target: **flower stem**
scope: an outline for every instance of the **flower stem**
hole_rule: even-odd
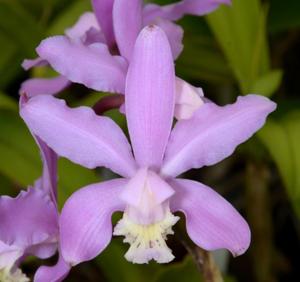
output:
[[[119,108],[124,102],[124,95],[116,94],[114,95],[112,95],[106,96],[100,99],[93,107],[94,110],[97,115],[101,115],[105,112],[114,109]]]
[[[204,281],[209,282],[223,282],[223,279],[220,271],[211,253],[202,249],[198,247],[197,246],[195,251],[196,255],[196,258],[198,263],[202,270]]]
[[[188,252],[193,258],[197,267],[202,274],[203,276],[203,280],[206,282],[223,282],[222,274],[221,273],[211,253],[197,246],[191,247],[186,241],[182,240],[181,241],[182,243]]]

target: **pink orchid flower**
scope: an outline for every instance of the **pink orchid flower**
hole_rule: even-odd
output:
[[[67,201],[62,211],[60,221],[60,260],[55,267],[41,267],[36,275],[36,281],[59,281],[67,274],[71,267],[94,258],[104,250],[111,240],[113,234],[125,237],[124,242],[131,244],[125,258],[134,263],[146,263],[152,259],[160,263],[170,262],[174,257],[166,242],[167,236],[173,233],[172,228],[180,218],[173,213],[179,210],[185,214],[187,232],[194,243],[207,250],[228,249],[234,256],[243,254],[248,248],[250,241],[250,227],[233,206],[212,189],[201,183],[176,177],[190,169],[216,164],[232,154],[235,148],[254,134],[265,122],[267,115],[275,109],[276,105],[267,98],[256,95],[248,95],[240,98],[233,104],[221,107],[213,103],[206,103],[198,109],[190,119],[178,121],[172,130],[173,117],[175,105],[175,78],[172,52],[166,35],[160,28],[152,25],[143,29],[136,42],[126,81],[125,100],[127,122],[134,156],[127,138],[117,124],[108,117],[98,116],[88,107],[68,108],[64,101],[50,96],[38,96],[31,99],[22,107],[21,115],[34,133],[51,147],[57,154],[68,158],[74,162],[91,169],[103,166],[124,177],[87,186],[74,193]],[[111,215],[116,211],[123,211],[123,217],[112,230]]]
[[[14,198],[6,196],[0,196],[0,219],[1,223],[0,228],[0,281],[23,282],[29,281],[25,274],[18,268],[20,264],[27,256],[32,255],[41,258],[48,258],[55,254],[58,245],[57,241],[58,237],[58,214],[56,200],[56,162],[57,156],[44,142],[37,137],[34,137],[40,149],[43,162],[43,173],[41,178],[37,180],[33,186],[29,186],[27,190],[20,192],[18,196]]]
[[[61,75],[51,79],[44,79],[36,78],[25,81],[21,86],[20,93],[25,93],[30,97],[38,95],[55,95],[68,86],[70,82],[81,83],[92,90],[124,94],[125,90],[125,82],[128,68],[136,38],[143,27],[151,23],[160,26],[165,32],[171,45],[174,61],[184,49],[182,44],[183,32],[182,28],[173,22],[186,14],[203,15],[215,10],[221,4],[230,4],[231,0],[186,0],[170,5],[160,6],[152,4],[143,5],[143,1],[139,0],[92,0],[93,7],[95,13],[84,13],[72,28],[66,30],[65,36],[55,36],[45,39],[37,48],[37,52],[40,57],[34,60],[25,60],[22,66],[26,69],[45,64],[49,64]],[[175,115],[177,119],[185,119],[191,117],[195,110],[202,104],[201,89],[197,89],[180,79],[177,79],[177,93],[175,97],[176,105]]]

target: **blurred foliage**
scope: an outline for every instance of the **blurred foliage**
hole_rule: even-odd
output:
[[[282,85],[288,80],[286,66],[283,62],[285,54],[291,52],[295,39],[299,41],[300,15],[300,0],[271,0],[267,1],[251,0],[233,0],[232,6],[224,6],[206,17],[198,17],[188,16],[179,21],[185,31],[184,43],[185,49],[176,63],[177,74],[195,84],[204,86],[208,97],[220,102],[231,102],[239,94],[256,93],[271,97],[279,104],[280,115],[275,114],[257,136],[261,142],[252,142],[242,148],[257,154],[260,161],[269,166],[269,173],[276,174],[271,165],[275,164],[296,214],[300,217],[300,147],[298,146],[300,138],[300,126],[299,93],[290,99],[291,94]],[[63,33],[66,28],[72,25],[84,11],[91,10],[90,1],[84,0],[0,0],[0,181],[2,194],[16,195],[19,189],[32,185],[41,173],[41,162],[36,144],[26,127],[18,115],[18,88],[21,82],[30,76],[42,76],[54,73],[48,68],[37,68],[26,74],[19,66],[24,58],[32,58],[36,56],[34,50],[41,40],[47,36]],[[182,260],[166,266],[154,264],[143,266],[128,263],[123,257],[127,247],[116,240],[94,261],[107,281],[135,282],[202,281],[198,271],[190,256],[182,255]],[[87,170],[62,158],[59,161],[59,207],[75,191],[81,187],[104,179],[104,172]],[[105,94],[90,92],[79,86],[73,86],[62,94],[71,105],[92,105]],[[125,127],[125,118],[116,111],[106,113],[115,119],[121,126]],[[256,281],[252,276],[246,277],[235,271],[233,265],[230,272],[244,278],[240,281]],[[244,175],[235,166],[229,174],[234,179]],[[171,0],[158,0],[153,2],[163,4],[175,2]],[[228,195],[244,192],[231,191],[227,188]],[[236,161],[238,167],[248,159]],[[213,168],[216,176],[220,174],[219,168]],[[290,100],[293,106],[285,106],[285,102]],[[246,261],[246,269],[245,273],[251,272]],[[261,156],[265,147],[269,153]],[[81,281],[72,276],[71,281]],[[294,73],[296,69],[292,68],[289,72]]]

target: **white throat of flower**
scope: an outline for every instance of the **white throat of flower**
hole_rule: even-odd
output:
[[[18,269],[12,270],[8,268],[2,268],[4,269],[0,269],[0,281],[3,282],[28,282],[30,281],[28,277],[24,274],[23,274],[21,270],[17,268]]]
[[[156,174],[146,169],[142,169],[129,181],[128,185],[124,188],[124,192],[120,197],[128,204],[122,218],[115,227],[114,231],[114,235],[118,235],[125,236],[124,242],[129,243],[130,247],[124,257],[129,261],[140,264],[147,263],[152,259],[160,263],[166,263],[171,261],[174,257],[171,252],[166,243],[167,235],[173,234],[172,226],[178,221],[179,217],[175,216],[170,212],[168,200],[174,193],[173,189],[163,180]]]

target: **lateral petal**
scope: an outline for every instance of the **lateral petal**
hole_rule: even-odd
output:
[[[119,199],[119,195],[128,181],[124,179],[117,179],[109,181],[90,185],[75,192],[67,201],[62,211],[60,219],[60,245],[62,256],[66,262],[73,266],[81,262],[91,260],[104,250],[111,240],[112,234],[112,228],[111,217],[113,212],[118,211],[123,211],[126,205]]]
[[[6,244],[16,246],[24,250],[29,249],[39,244],[52,242],[56,239],[58,232],[57,211],[55,206],[46,192],[38,189],[31,188],[27,191],[23,191],[15,198],[4,196],[0,197],[0,219],[1,223],[0,228],[0,241]]]
[[[21,95],[25,94],[29,97],[31,97],[39,95],[55,95],[62,91],[72,83],[66,78],[62,76],[57,76],[59,77],[51,78],[35,78],[29,79],[23,82],[21,85],[20,91],[19,91]]]
[[[222,4],[230,5],[232,0],[184,0],[177,3],[162,6],[154,4],[149,4],[145,6],[144,11],[144,20],[145,24],[148,24],[156,18],[161,18],[169,20],[175,21],[181,18],[187,14],[201,16],[210,13],[216,9]]]
[[[29,100],[22,108],[20,114],[35,135],[39,137],[59,155],[68,158],[72,161],[81,165],[92,169],[100,166],[104,166],[121,175],[127,177],[133,176],[135,169],[135,162],[132,155],[130,146],[122,130],[109,118],[96,115],[91,108],[87,107],[70,108],[66,106],[65,101],[57,99],[51,96],[37,96]]]
[[[239,97],[235,103],[222,107],[218,106],[213,103],[206,103],[199,108],[190,119],[178,121],[171,134],[169,143],[167,147],[162,172],[166,176],[176,176],[192,168],[198,168],[216,164],[232,154],[236,147],[247,140],[258,130],[263,126],[268,115],[276,109],[276,104],[263,96],[253,95],[246,95],[248,96]]]
[[[170,184],[176,192],[171,201],[171,209],[174,211],[182,211],[185,215],[188,234],[195,244],[206,250],[210,251],[220,249],[227,249],[235,256],[241,255],[248,249],[250,242],[250,230],[248,224],[233,206],[212,189],[198,182],[184,179],[170,180]]]
[[[127,69],[127,64],[124,58],[117,56],[112,56],[109,51],[106,45],[102,43],[94,43],[87,46],[79,42],[72,41],[65,36],[55,36],[44,39],[37,48],[37,52],[40,56],[42,58],[48,61],[51,66],[59,73],[64,76],[72,82],[84,84],[87,87],[99,91],[113,92],[120,93],[124,93],[125,80]]]

